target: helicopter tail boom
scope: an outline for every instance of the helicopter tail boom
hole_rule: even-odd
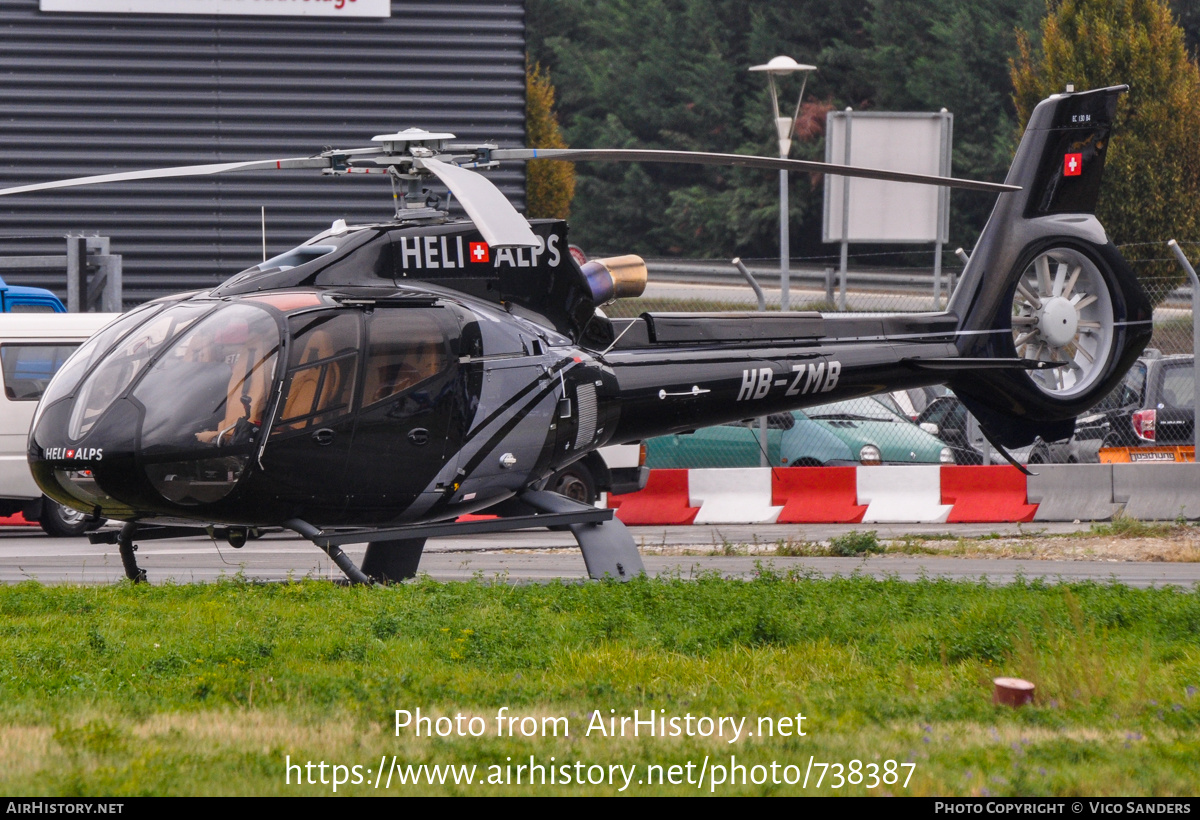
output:
[[[1043,101],[1033,112],[1006,181],[1022,189],[1001,195],[963,273],[947,311],[959,317],[956,346],[963,365],[947,381],[999,444],[1015,447],[1031,443],[1037,435],[1049,441],[1070,436],[1075,418],[1110,392],[1147,343],[1151,333],[1152,306],[1134,274],[1094,215],[1117,102],[1126,85],[1054,96]],[[1015,358],[1040,365],[1041,370],[1014,368],[982,370],[964,363],[973,359],[1007,360]]]

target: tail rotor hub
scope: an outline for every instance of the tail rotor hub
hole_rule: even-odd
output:
[[[1079,313],[1069,299],[1059,296],[1043,302],[1042,308],[1035,313],[1038,319],[1037,327],[1048,345],[1060,351],[1074,341],[1078,331]]]
[[[1023,272],[1017,284],[1012,307],[1012,333],[1017,355],[1028,360],[1045,362],[1057,366],[1031,373],[1030,377],[1043,393],[1058,398],[1070,398],[1084,392],[1103,375],[1112,353],[1115,319],[1109,284],[1095,262],[1085,254],[1072,248],[1053,248],[1038,255]]]

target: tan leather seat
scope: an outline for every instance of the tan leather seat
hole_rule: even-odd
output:
[[[329,358],[333,355],[332,341],[328,332],[319,330],[312,334],[300,360],[301,369],[293,377],[281,417],[284,421],[313,413],[315,409],[326,404],[339,391],[341,379],[334,376],[340,374],[341,368],[303,367],[307,364]],[[320,402],[318,403],[317,391],[321,383],[321,372],[327,369],[329,373],[321,390]],[[307,425],[308,420],[295,424],[283,426],[283,429],[299,429]]]

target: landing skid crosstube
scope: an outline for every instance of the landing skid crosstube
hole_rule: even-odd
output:
[[[646,571],[631,534],[609,509],[599,509],[548,491],[528,491],[518,499],[538,513],[479,520],[442,522],[385,528],[318,528],[300,519],[290,519],[283,524],[312,542],[326,553],[353,584],[396,582],[415,577],[426,540],[431,537],[483,534],[562,525],[570,529],[580,547],[590,578],[626,581]],[[146,571],[137,565],[135,539],[140,541],[191,536],[204,532],[214,537],[226,537],[237,528],[223,529],[152,525],[129,521],[118,533],[106,532],[89,534],[91,543],[117,543],[126,576],[136,582],[147,581]],[[345,544],[368,544],[360,569],[341,548]]]

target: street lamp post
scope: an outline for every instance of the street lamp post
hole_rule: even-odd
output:
[[[797,63],[793,58],[786,56],[776,56],[765,64],[752,66],[749,71],[761,71],[767,74],[771,96],[780,157],[784,159],[788,157],[797,118],[809,72],[816,70],[815,66]],[[790,247],[788,209],[788,171],[779,170],[780,190],[780,264],[781,286],[781,311],[789,310],[789,267]],[[775,76],[798,72],[806,72],[792,117],[781,117]]]

